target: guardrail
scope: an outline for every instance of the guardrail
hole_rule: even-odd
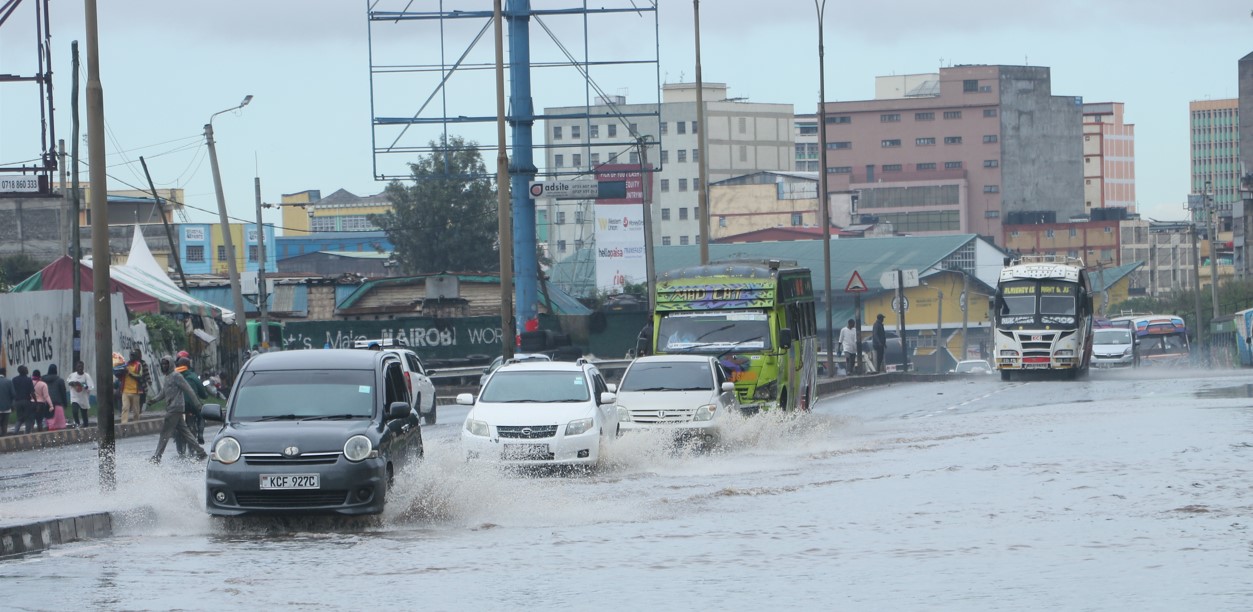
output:
[[[433,383],[438,387],[446,386],[459,387],[478,387],[480,378],[486,368],[482,366],[473,366],[471,367],[439,368],[431,368],[436,371],[431,377]],[[632,361],[628,359],[612,359],[610,360],[595,360],[591,361],[602,373],[609,382],[617,382],[626,368]]]

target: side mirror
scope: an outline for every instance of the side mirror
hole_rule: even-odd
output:
[[[790,348],[792,341],[792,333],[790,328],[784,328],[779,330],[778,334],[779,336],[779,344],[781,348]]]
[[[224,420],[221,404],[211,404],[207,403],[202,405],[202,417],[207,420],[220,422]]]
[[[474,396],[469,393],[462,393],[457,395],[455,401],[457,405],[472,406],[474,403]]]
[[[425,371],[425,375],[429,377],[434,376],[437,372],[437,370],[436,370],[429,369]]]
[[[617,385],[612,383],[607,383],[607,388],[610,393],[616,393],[618,389]]]
[[[723,382],[721,385],[721,391],[726,392],[735,392],[735,384],[732,382]]]
[[[609,404],[613,404],[616,400],[616,393],[612,392],[602,392],[600,396],[600,404],[604,405]]]
[[[412,407],[406,402],[393,402],[388,406],[387,417],[389,420],[400,419],[409,416]]]

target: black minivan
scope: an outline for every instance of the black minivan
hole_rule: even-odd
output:
[[[377,514],[383,511],[389,486],[406,465],[424,456],[419,416],[412,411],[401,362],[395,353],[338,349],[268,352],[250,359],[239,374],[225,408],[206,403],[203,414],[207,420],[225,421],[212,442],[206,473],[206,509],[209,514],[228,516],[248,514],[298,513]]]

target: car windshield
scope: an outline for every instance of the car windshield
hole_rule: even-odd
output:
[[[1121,344],[1126,345],[1132,342],[1130,330],[1122,329],[1102,329],[1094,331],[1094,344],[1104,344],[1108,345]]]
[[[658,333],[658,343],[661,350],[669,352],[692,352],[721,353],[732,349],[751,350],[771,349],[771,332],[767,314],[762,312],[727,312],[729,313],[673,314],[662,319]]]
[[[479,402],[512,403],[578,402],[590,400],[590,392],[583,371],[503,370],[495,373],[489,380],[480,395]]]
[[[958,372],[967,372],[990,371],[991,367],[986,361],[965,361],[957,364],[955,371]]]
[[[710,390],[714,389],[712,373],[708,362],[636,362],[629,369],[619,387],[619,391],[669,391]]]
[[[368,419],[373,415],[375,378],[372,370],[303,370],[299,371],[252,371],[244,374],[235,396],[232,418],[238,421],[289,419],[339,415]]]

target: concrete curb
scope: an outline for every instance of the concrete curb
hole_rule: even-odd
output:
[[[820,380],[817,389],[817,397],[821,397],[838,394],[847,391],[860,388],[886,385],[896,383],[932,382],[950,377],[942,374],[924,374],[905,372],[889,372],[887,373],[842,377],[834,379]]]
[[[0,559],[12,557],[46,550],[56,545],[91,539],[110,537],[113,533],[113,519],[111,514],[106,512],[98,512],[84,515],[54,517],[27,523],[8,523],[0,524]]]
[[[0,453],[14,452],[56,447],[72,444],[96,441],[99,437],[99,429],[95,426],[84,428],[37,432],[28,434],[6,435],[0,438]],[[142,416],[138,422],[132,422],[124,425],[120,423],[115,424],[115,437],[120,438],[159,433],[164,421],[164,414],[154,414]]]

